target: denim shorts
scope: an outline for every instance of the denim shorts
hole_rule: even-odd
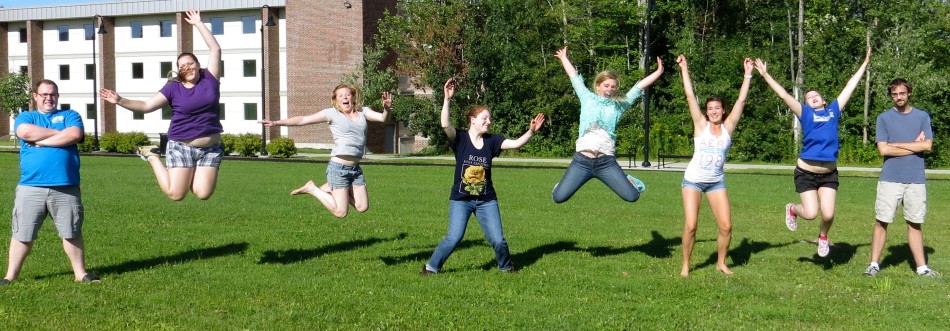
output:
[[[166,150],[166,166],[169,168],[183,168],[210,167],[219,168],[223,154],[223,146],[221,143],[208,147],[196,147],[177,141],[169,140]]]
[[[340,189],[347,188],[351,186],[365,186],[366,184],[363,172],[361,168],[358,164],[354,166],[347,166],[333,161],[329,161],[326,172],[327,181],[331,189]]]
[[[717,182],[705,183],[696,183],[683,179],[681,186],[683,188],[688,188],[696,190],[705,193],[710,193],[722,190],[726,189],[725,179]]]

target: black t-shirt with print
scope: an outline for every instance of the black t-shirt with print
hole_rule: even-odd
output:
[[[453,186],[450,200],[497,200],[492,182],[491,171],[492,159],[501,153],[501,145],[505,138],[499,134],[482,134],[483,145],[481,149],[475,148],[467,131],[458,131],[455,141],[449,141],[449,147],[455,152],[456,166]]]

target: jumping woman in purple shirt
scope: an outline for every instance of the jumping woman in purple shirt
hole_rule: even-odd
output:
[[[220,77],[221,48],[209,29],[202,23],[199,10],[188,10],[185,20],[199,31],[209,50],[208,66],[202,69],[197,58],[193,53],[183,53],[178,56],[178,76],[167,83],[157,94],[145,101],[122,98],[117,92],[104,88],[99,91],[104,100],[135,112],[148,113],[170,105],[172,109],[172,117],[168,132],[168,143],[166,151],[167,168],[161,163],[156,146],[141,146],[137,152],[152,168],[161,189],[171,199],[177,201],[184,199],[190,189],[199,200],[209,199],[215,190],[217,176],[223,152],[220,135],[223,131],[219,116]]]

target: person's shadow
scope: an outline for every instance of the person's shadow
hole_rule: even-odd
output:
[[[598,246],[585,249],[593,256],[598,257],[623,254],[636,251],[641,252],[653,258],[668,258],[672,256],[676,246],[681,244],[682,240],[680,237],[670,238],[664,238],[659,232],[655,230],[651,232],[651,239],[648,243],[633,246],[623,247],[616,247]]]
[[[887,247],[887,253],[880,262],[880,268],[883,269],[890,266],[899,266],[902,262],[906,264],[907,268],[915,272],[917,266],[914,261],[913,256],[907,243],[904,243],[899,245]],[[925,260],[927,256],[931,255],[936,251],[931,247],[924,246]]]
[[[308,249],[271,250],[263,252],[263,256],[259,259],[258,264],[267,264],[271,263],[290,264],[320,257],[324,255],[359,249],[385,242],[400,240],[407,237],[407,233],[402,233],[390,238],[370,238],[346,241],[314,248]]]
[[[117,264],[94,268],[95,273],[101,276],[106,275],[114,275],[143,270],[166,265],[171,265],[182,264],[194,261],[209,259],[244,253],[249,247],[248,243],[244,242],[242,243],[233,243],[212,247],[188,250],[176,254],[128,261]],[[72,271],[50,275],[40,276],[35,279],[39,279],[72,274]]]
[[[732,261],[730,268],[735,267],[746,265],[751,259],[752,254],[760,253],[768,249],[778,248],[790,245],[792,242],[780,244],[775,244],[762,241],[754,241],[744,237],[740,242],[739,245],[729,251],[728,254]],[[715,266],[717,260],[718,254],[714,252],[703,262],[691,268],[691,269],[696,270],[711,266]]]
[[[867,246],[868,244],[851,245],[851,244],[844,242],[833,242],[830,247],[829,255],[825,257],[819,257],[816,253],[809,257],[801,257],[797,260],[800,262],[810,262],[818,266],[822,267],[823,270],[831,270],[837,265],[844,265],[851,261],[856,254],[857,249],[862,246]],[[809,243],[811,241],[805,241]]]
[[[378,258],[387,266],[392,266],[405,263],[409,263],[421,261],[427,261],[432,254],[435,247],[434,245],[430,250],[418,252],[406,255],[396,256],[382,256]],[[462,240],[456,247],[454,251],[457,251],[461,249],[465,249],[482,244],[485,240]]]

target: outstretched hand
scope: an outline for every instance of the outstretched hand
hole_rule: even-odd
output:
[[[267,119],[263,119],[265,120],[258,121],[258,123],[264,125],[262,126],[268,127],[277,126],[276,121],[269,120]]]
[[[184,20],[188,23],[192,25],[202,24],[202,21],[200,16],[200,12],[196,9],[188,9],[190,10],[186,11]]]
[[[545,121],[545,115],[542,113],[538,113],[535,118],[531,120],[530,127],[530,131],[531,129],[532,133],[537,133],[540,129]]]
[[[746,75],[751,75],[755,65],[754,66],[753,60],[749,58],[745,58],[743,61],[743,67],[745,76]]]
[[[761,74],[759,75],[765,75],[767,72],[767,63],[759,58],[754,59],[754,66],[756,70]]]
[[[687,69],[688,65],[685,55],[681,54],[677,57],[676,62],[682,70],[683,69]]]
[[[560,59],[567,59],[567,52],[568,48],[569,47],[565,46],[564,47],[555,52],[555,56]]]
[[[454,79],[455,78],[449,78],[444,85],[443,92],[444,90],[444,97],[445,99],[449,99],[453,97],[456,89],[457,85]]]
[[[99,93],[100,97],[104,100],[111,103],[116,104],[121,100],[121,97],[115,91],[104,88],[100,88]]]
[[[385,110],[386,109],[391,109],[392,107],[392,102],[393,98],[391,93],[387,91],[386,91],[382,93],[381,98],[382,104]]]

